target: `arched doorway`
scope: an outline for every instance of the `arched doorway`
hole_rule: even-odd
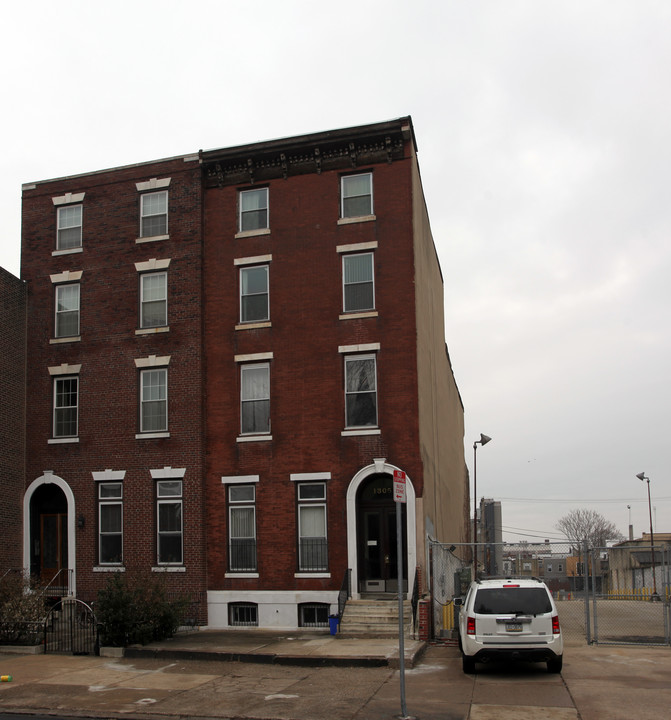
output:
[[[396,504],[393,499],[393,485],[392,476],[387,473],[377,473],[367,478],[358,489],[357,498],[357,519],[359,592],[377,594],[398,593],[398,558],[397,513]],[[403,592],[407,591],[407,516],[405,504],[401,504],[402,531]]]
[[[62,569],[68,568],[67,501],[61,488],[54,484],[43,484],[33,494],[31,501],[31,548],[30,567],[31,575],[39,578],[42,583],[50,583]]]
[[[69,486],[60,478],[50,473],[46,473],[30,485],[24,498],[24,567],[44,585],[52,582],[66,594],[74,594],[75,541],[74,526],[74,496]]]
[[[351,570],[351,589],[353,598],[357,598],[366,593],[396,593],[398,586],[396,577],[397,567],[396,542],[395,505],[392,491],[394,470],[401,469],[381,459],[376,459],[372,464],[363,468],[352,478],[347,491],[347,524],[348,566]],[[403,569],[403,588],[406,593],[412,582],[417,565],[416,516],[416,494],[411,478],[406,475],[406,490],[407,502],[402,505],[402,533],[404,562]]]

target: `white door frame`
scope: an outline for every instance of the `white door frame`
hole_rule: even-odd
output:
[[[358,471],[349,484],[346,497],[347,523],[348,567],[352,570],[351,581],[352,599],[360,599],[358,587],[357,516],[356,498],[358,489],[365,480],[375,474],[389,474],[393,476],[394,470],[402,470],[396,466],[388,463],[385,458],[374,460],[373,464],[365,467]],[[416,532],[416,495],[412,481],[406,474],[406,511],[407,521],[406,525],[407,541],[407,598],[411,597],[413,581],[417,563]]]
[[[43,475],[34,480],[27,489],[24,496],[23,511],[23,565],[26,575],[30,574],[31,517],[30,510],[32,496],[39,487],[46,484],[56,484],[63,492],[67,501],[67,522],[68,550],[67,567],[71,571],[70,586],[70,592],[76,596],[76,567],[75,500],[74,495],[68,483],[58,476],[54,475],[52,471],[46,471]]]

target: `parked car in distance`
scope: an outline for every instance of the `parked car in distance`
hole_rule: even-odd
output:
[[[555,674],[561,671],[563,659],[563,642],[556,605],[548,588],[541,580],[534,578],[508,578],[504,579],[485,579],[472,582],[464,599],[455,598],[455,604],[460,606],[459,623],[459,646],[462,653],[463,673],[474,673],[476,662],[486,662],[490,660],[517,660],[546,662],[548,671]]]

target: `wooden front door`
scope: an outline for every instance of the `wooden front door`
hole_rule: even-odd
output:
[[[67,514],[55,513],[41,513],[40,518],[40,577],[43,582],[48,583],[55,577],[60,570],[67,567]]]

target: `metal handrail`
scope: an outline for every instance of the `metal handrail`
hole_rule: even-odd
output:
[[[0,578],[0,583],[8,575],[11,573],[24,574],[24,572],[23,568],[7,568]]]
[[[351,569],[347,567],[338,596],[338,620],[341,620],[347,601],[351,596]]]
[[[65,588],[69,596],[71,593],[73,571],[69,568],[61,568],[53,577],[46,586],[45,585],[40,594],[47,597],[49,588],[53,586],[56,588]],[[65,585],[61,584],[61,585],[54,583],[62,573],[66,574],[67,578]]]
[[[413,632],[415,632],[416,628],[417,610],[419,598],[419,572],[417,567],[415,571],[411,601],[413,621]]]

